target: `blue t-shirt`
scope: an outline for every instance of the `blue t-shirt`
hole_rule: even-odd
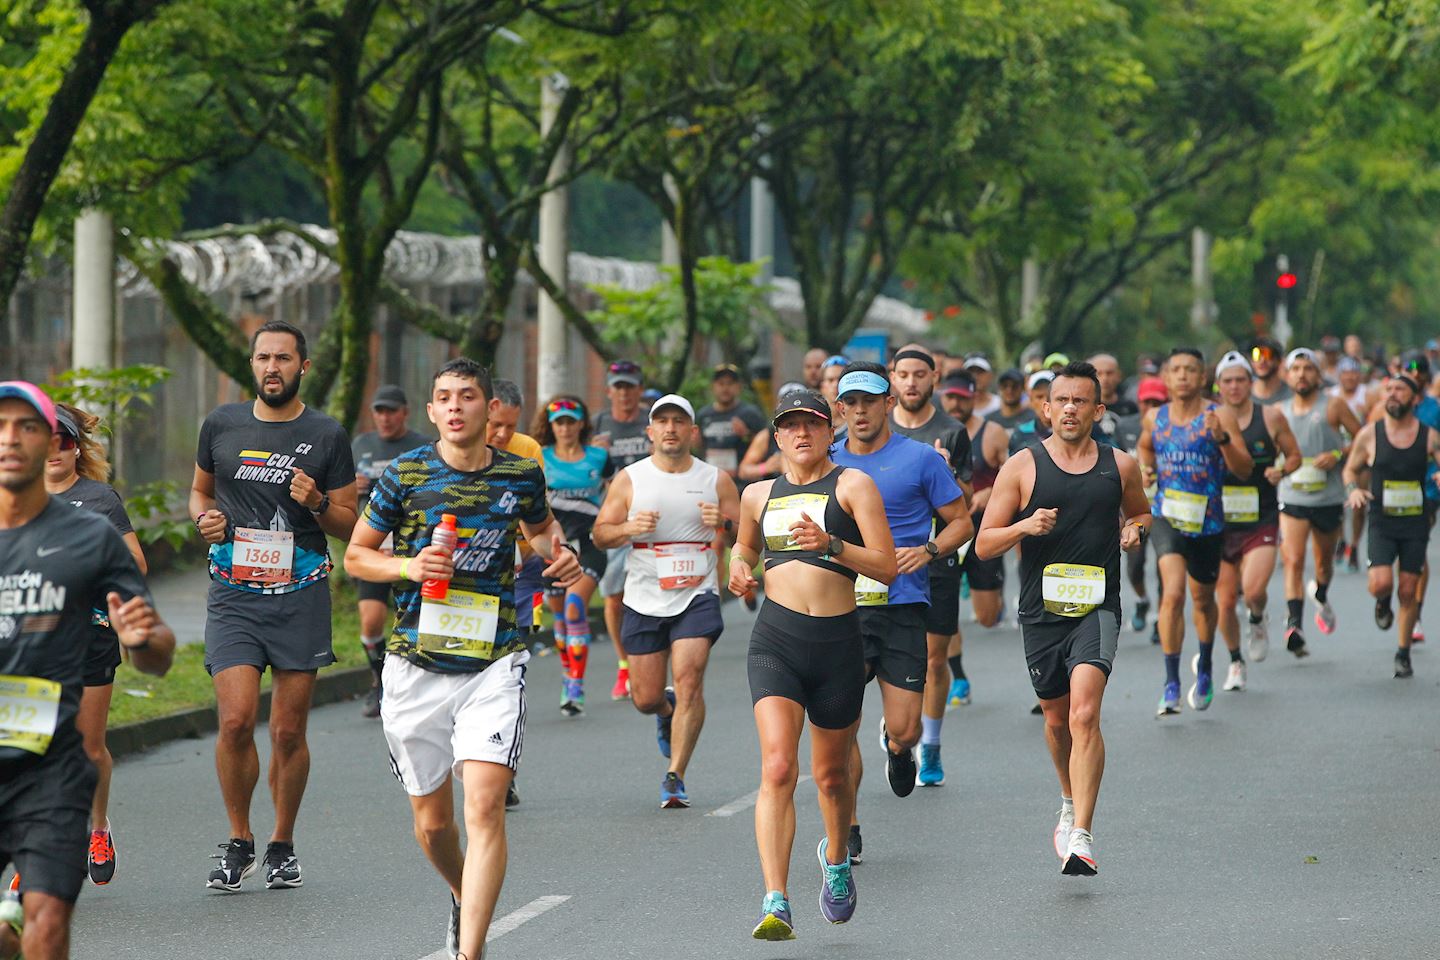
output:
[[[1434,430],[1440,431],[1440,403],[1434,396],[1427,394],[1420,399],[1415,409],[1415,415],[1420,422]],[[1427,459],[1427,472],[1424,487],[1425,498],[1433,502],[1440,499],[1440,470],[1432,459]]]
[[[872,478],[879,489],[896,547],[923,546],[931,537],[931,519],[938,509],[962,498],[963,494],[945,458],[932,447],[893,433],[890,440],[874,453],[863,455],[853,454],[840,442],[831,447],[831,458],[835,463],[860,470]],[[899,575],[889,587],[888,604],[929,603],[929,564],[914,573]]]

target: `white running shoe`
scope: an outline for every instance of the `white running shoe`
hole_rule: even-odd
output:
[[[1246,687],[1246,671],[1244,662],[1232,661],[1229,665],[1226,680],[1222,688],[1225,691],[1244,691]]]
[[[1248,611],[1246,615],[1248,656],[1251,661],[1260,662],[1265,659],[1268,651],[1268,637],[1269,621],[1268,612],[1262,615],[1262,620],[1259,624],[1249,623]]]
[[[1068,854],[1070,835],[1074,828],[1075,817],[1073,804],[1069,805],[1063,804],[1058,816],[1058,821],[1054,831],[1054,846],[1056,854],[1063,862]]]
[[[1328,599],[1322,603],[1314,598],[1318,583],[1312,579],[1307,584],[1307,594],[1317,603],[1317,611],[1315,615],[1315,622],[1318,629],[1324,634],[1328,635],[1334,632],[1336,624],[1336,618],[1335,613]]]
[[[1090,832],[1084,829],[1076,828],[1071,831],[1066,854],[1062,867],[1062,874],[1072,876],[1095,876],[1098,872],[1093,847],[1093,838]]]

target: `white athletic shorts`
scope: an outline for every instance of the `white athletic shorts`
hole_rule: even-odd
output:
[[[505,656],[480,673],[444,674],[425,670],[398,656],[388,656],[383,667],[381,717],[394,773],[411,796],[427,796],[442,787],[451,773],[460,778],[464,760],[491,762],[516,770],[522,750],[526,715],[525,674],[529,651],[519,651]]]

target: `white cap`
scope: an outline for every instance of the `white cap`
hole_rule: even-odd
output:
[[[1035,388],[1038,384],[1053,381],[1054,377],[1053,371],[1045,370],[1040,370],[1032,374],[1027,383],[1027,390]]]
[[[989,361],[984,356],[977,355],[966,358],[963,369],[980,369],[990,373],[993,369]]]
[[[1240,352],[1232,350],[1224,354],[1217,363],[1215,370],[1216,379],[1229,369],[1240,368],[1253,378],[1254,374],[1250,363]]]
[[[1318,368],[1321,366],[1314,352],[1307,347],[1299,347],[1290,351],[1286,358],[1285,363],[1287,368],[1292,365],[1298,360],[1303,359],[1309,362]]]
[[[696,416],[692,405],[687,399],[680,395],[671,393],[657,399],[650,408],[649,416],[652,421],[658,411],[663,407],[670,406],[678,407],[693,421]]]

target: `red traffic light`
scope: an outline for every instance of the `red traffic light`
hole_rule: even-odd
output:
[[[1276,283],[1279,288],[1287,290],[1294,288],[1297,284],[1298,280],[1296,274],[1289,272],[1279,274]]]

